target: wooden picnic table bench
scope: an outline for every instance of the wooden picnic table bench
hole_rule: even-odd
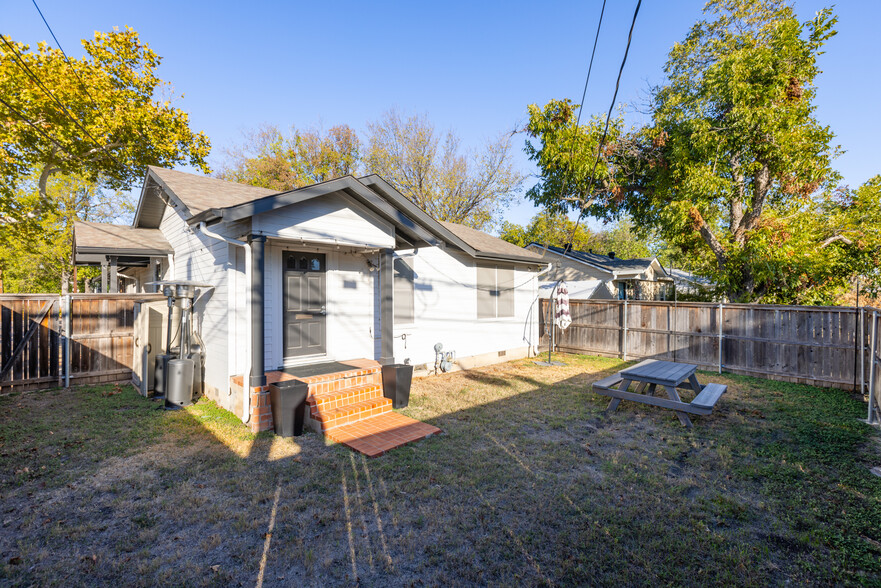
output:
[[[606,412],[614,412],[622,400],[629,400],[668,409],[674,410],[683,425],[690,428],[692,424],[687,414],[702,415],[709,415],[721,396],[727,389],[726,385],[712,383],[701,386],[695,374],[697,366],[657,360],[646,360],[611,376],[601,379],[593,384],[594,393],[612,397]],[[690,402],[682,402],[676,388],[694,392],[696,397]],[[663,387],[667,393],[668,398],[655,397],[654,392],[658,386]],[[632,392],[628,390],[632,382],[637,382],[636,390]]]

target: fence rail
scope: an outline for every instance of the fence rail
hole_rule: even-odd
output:
[[[572,301],[569,306],[573,323],[564,331],[556,328],[555,341],[557,350],[636,359],[652,358],[696,364],[702,368],[807,384],[863,391],[871,371],[877,376],[873,381],[876,407],[881,399],[878,393],[881,388],[881,333],[871,342],[871,325],[881,329],[881,312],[871,308],[790,306],[648,301]],[[541,316],[543,324],[547,316],[547,301],[543,299]],[[548,331],[542,323],[543,345],[547,345]]]
[[[131,294],[15,295],[0,295],[0,390],[5,392],[58,386],[130,380],[133,362],[134,320],[134,303],[140,300],[162,299],[161,295]]]

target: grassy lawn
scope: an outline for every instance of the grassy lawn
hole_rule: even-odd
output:
[[[416,381],[406,414],[440,427],[445,433],[370,460],[312,434],[292,439],[250,434],[236,418],[205,400],[185,411],[165,412],[124,385],[49,391],[0,397],[0,585],[257,585],[450,585],[717,584],[762,585],[787,583],[881,585],[881,479],[868,471],[881,463],[878,431],[862,423],[864,404],[850,393],[729,375],[700,374],[700,380],[725,382],[730,388],[710,417],[694,417],[695,428],[686,431],[671,412],[624,401],[615,415],[602,414],[609,400],[589,393],[589,383],[621,368],[621,360],[565,355],[566,367],[548,369],[523,361]]]

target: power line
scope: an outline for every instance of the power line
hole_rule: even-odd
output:
[[[590,78],[599,36],[603,20],[604,12],[607,0],[603,0],[600,16],[599,17],[588,70],[586,77],[581,100],[579,105],[578,112],[576,119],[576,124],[573,130],[573,140],[569,155],[570,162],[573,159],[575,150],[574,139],[579,126]],[[560,197],[563,198],[568,187],[568,182],[569,178],[567,174],[563,180],[563,184],[560,193]],[[572,235],[569,240],[570,244],[574,239],[574,230]]]
[[[604,14],[606,4],[606,0],[603,1],[599,18],[592,51],[587,74],[585,82],[576,122],[576,130],[579,125],[584,103],[585,102],[588,85],[590,78],[599,36]]]
[[[78,72],[69,58],[41,10],[36,1],[32,0],[34,5],[56,44],[78,81],[80,86],[96,110],[101,119],[105,124],[109,131],[110,125],[104,116],[100,108],[88,90]]]
[[[580,213],[573,228],[571,242],[575,234],[589,202],[593,191],[593,184],[595,177],[596,171],[607,136],[611,116],[619,90],[621,77],[627,60],[631,44],[633,31],[641,4],[641,0],[638,0],[636,5],[631,24],[624,54],[619,70],[612,100],[606,118],[603,134],[598,145],[597,154],[590,178],[587,197],[582,203]]]
[[[31,79],[58,105],[66,116],[85,134],[91,139],[98,148],[102,150],[114,161],[122,167],[126,167],[111,153],[86,129],[82,125],[58,99],[40,80],[23,60],[14,46],[8,41],[4,35],[0,34],[0,38],[3,42],[11,51],[20,69],[26,72]]]
[[[58,140],[46,133],[27,117],[2,98],[0,98],[0,102],[4,105],[24,122],[35,129],[39,133],[71,157],[75,157],[70,151],[58,142]]]

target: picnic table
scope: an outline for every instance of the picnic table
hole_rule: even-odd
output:
[[[683,425],[690,428],[692,424],[688,414],[709,415],[721,396],[727,389],[726,385],[712,383],[702,386],[695,375],[697,365],[670,362],[650,359],[594,383],[593,388],[595,393],[612,397],[606,412],[615,412],[623,399],[674,410]],[[696,395],[690,403],[682,401],[676,389],[692,392]],[[668,398],[657,397],[653,394],[659,386],[666,391]],[[633,383],[637,383],[635,391],[631,392],[629,388]]]

